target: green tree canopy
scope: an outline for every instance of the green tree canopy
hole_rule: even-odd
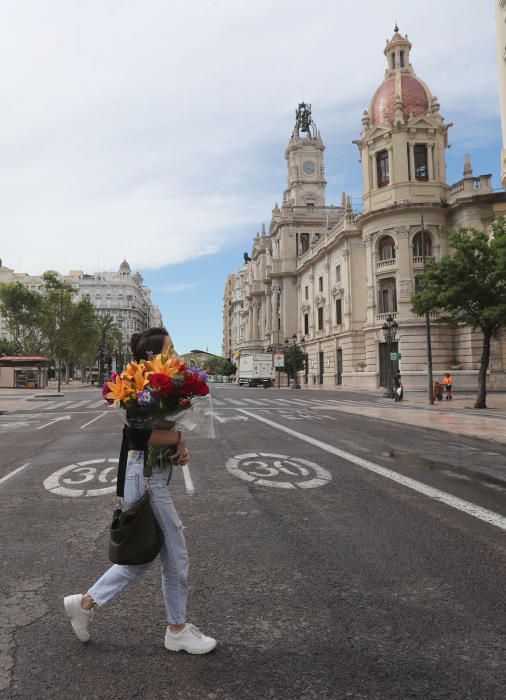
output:
[[[295,362],[296,370],[300,371],[304,369],[307,355],[300,346],[295,346],[295,353],[293,345],[289,345],[285,351],[284,370],[290,377],[293,377],[294,369],[294,358]]]
[[[446,255],[438,262],[430,263],[425,274],[421,275],[421,289],[412,299],[413,310],[420,315],[429,312],[437,312],[441,314],[439,322],[455,325],[461,323],[469,324],[475,329],[481,330],[483,337],[483,343],[475,408],[486,408],[486,375],[489,364],[491,339],[506,323],[506,220],[502,218],[493,224],[491,233],[474,229],[461,228],[452,233],[449,240],[451,246],[455,251],[453,255]]]
[[[6,326],[17,350],[26,355],[33,355],[42,354],[45,350],[45,340],[42,325],[44,313],[42,296],[36,292],[33,292],[20,282],[6,283],[0,285],[0,311],[6,322]]]

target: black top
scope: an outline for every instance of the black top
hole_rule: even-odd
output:
[[[152,431],[139,429],[131,428],[125,424],[123,430],[123,434],[118,465],[117,484],[116,493],[118,497],[123,497],[124,493],[124,487],[128,454],[128,450],[136,450],[144,452],[144,465],[146,464],[147,448]]]

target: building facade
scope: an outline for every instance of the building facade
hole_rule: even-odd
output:
[[[151,290],[143,285],[143,277],[137,272],[133,275],[129,265],[124,259],[117,272],[101,272],[93,274],[86,274],[79,270],[70,271],[68,275],[57,275],[63,280],[73,285],[77,290],[74,300],[88,299],[96,310],[98,316],[110,316],[121,333],[123,345],[121,352],[124,356],[129,355],[129,341],[133,332],[141,331],[149,327],[162,325],[162,319],[159,309],[151,301]],[[25,285],[32,291],[39,292],[43,286],[42,276],[35,276],[16,272],[0,265],[0,283],[19,282]],[[9,337],[5,322],[0,315],[0,337]]]
[[[495,0],[496,4],[496,25],[497,47],[497,59],[499,83],[499,91],[501,116],[502,134],[503,148],[501,156],[501,181],[502,185],[506,190],[506,0]]]
[[[491,175],[474,176],[469,156],[465,158],[463,178],[452,186],[447,184],[445,154],[450,124],[442,117],[439,101],[416,74],[411,63],[411,42],[396,29],[384,52],[387,65],[384,78],[363,115],[360,138],[355,141],[360,153],[363,178],[363,212],[353,212],[350,197],[344,193],[340,206],[329,206],[325,199],[324,144],[312,121],[310,105],[298,105],[295,128],[285,154],[288,165],[288,184],[281,207],[274,207],[268,233],[255,236],[250,260],[236,273],[234,286],[240,332],[231,338],[231,353],[240,358],[241,353],[280,346],[293,336],[303,343],[309,360],[300,378],[304,383],[330,386],[338,384],[372,389],[386,384],[391,351],[401,352],[400,368],[406,388],[425,388],[427,384],[427,351],[425,321],[411,312],[411,299],[426,260],[439,259],[449,251],[448,233],[459,225],[487,229],[496,217],[506,211],[506,193],[493,193]],[[432,332],[433,365],[435,373],[452,370],[460,387],[474,387],[481,354],[481,337],[466,326],[455,328],[434,324]],[[495,340],[490,367],[490,387],[506,388],[506,363],[505,340]],[[396,345],[387,347],[381,328],[390,315],[400,324]],[[229,309],[223,312],[233,314],[234,294]]]

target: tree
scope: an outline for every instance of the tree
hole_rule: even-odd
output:
[[[84,376],[85,368],[94,364],[97,356],[97,349],[99,345],[100,331],[95,314],[95,310],[89,299],[84,299],[73,305],[71,322],[72,332],[69,344],[69,355],[72,363],[81,369],[81,376],[84,381]]]
[[[483,341],[478,382],[478,389],[475,408],[486,408],[486,375],[489,365],[491,340],[506,323],[506,220],[502,218],[493,224],[491,234],[481,230],[461,228],[451,234],[449,241],[456,253],[444,257],[438,262],[430,263],[426,273],[421,276],[421,289],[412,299],[413,310],[420,315],[429,312],[441,312],[440,322],[456,325],[462,322],[482,331]]]
[[[17,350],[15,342],[7,338],[0,338],[0,356],[5,355],[15,355]]]
[[[59,362],[63,361],[66,369],[65,375],[68,382],[69,376],[68,366],[72,361],[72,342],[74,331],[74,308],[73,297],[76,293],[77,289],[67,282],[60,279],[56,272],[49,271],[43,274],[42,317],[41,326],[48,354]]]
[[[288,377],[293,377],[294,373],[294,358],[295,360],[295,366],[297,371],[303,370],[307,359],[307,355],[300,346],[289,345],[285,350],[284,365],[284,371],[287,373]]]
[[[40,294],[33,292],[19,282],[5,283],[0,285],[0,311],[6,322],[6,327],[13,340],[16,350],[26,355],[36,355],[44,352],[44,334],[41,327],[43,318],[43,300]]]
[[[106,314],[97,316],[96,321],[98,330],[99,368],[99,382],[103,383],[104,367],[104,361],[107,356],[111,357],[115,352],[122,350],[122,336],[121,332],[117,326],[114,319],[110,314]]]

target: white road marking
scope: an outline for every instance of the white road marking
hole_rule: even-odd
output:
[[[238,400],[230,398],[225,399],[230,403],[235,404],[233,405],[244,406],[243,401]]]
[[[262,406],[270,405],[266,400],[262,400],[262,401],[248,398],[244,398],[243,401],[247,403],[255,405]]]
[[[0,479],[0,484],[4,483],[6,481],[30,465],[30,463],[26,463],[8,474]]]
[[[228,459],[226,463],[227,470],[233,475],[245,481],[254,483],[258,485],[282,489],[290,489],[299,488],[303,489],[316,488],[327,484],[332,480],[332,476],[328,470],[308,460],[269,453],[247,453]],[[286,480],[286,476],[295,480]],[[315,471],[316,477],[311,473]],[[271,461],[272,466],[268,466]],[[313,477],[308,479],[304,477]]]
[[[66,416],[61,416],[53,419],[48,423],[38,427],[36,430],[40,430],[62,420],[70,420],[72,416],[68,415],[64,415]]]
[[[238,409],[244,414],[288,434],[348,461],[367,470],[375,473],[458,510],[497,527],[506,531],[506,517],[437,489],[429,486],[372,462],[340,449],[304,434],[298,432],[266,418],[243,409]]]
[[[219,416],[219,415],[215,413],[214,416],[220,423],[224,423],[232,421],[237,421],[248,420],[246,417],[242,416],[235,416],[227,417]]]
[[[53,404],[57,404],[59,408],[70,403],[72,403],[72,401],[65,401],[61,402],[51,402],[51,404],[44,407],[40,410],[52,410],[53,406],[54,408]]]
[[[186,465],[182,465],[182,469],[185,485],[186,491],[188,495],[193,495],[195,491],[188,464],[184,464]]]
[[[115,483],[116,479],[116,466],[109,466],[118,464],[118,458],[100,458],[75,463],[66,466],[51,474],[43,483],[44,487],[53,494],[68,497],[92,497],[114,493],[116,489]],[[81,488],[85,484],[89,484],[93,482],[99,483],[99,488]],[[101,468],[88,465],[103,465]],[[111,484],[102,488],[100,484]]]
[[[95,408],[102,407],[106,405],[106,403],[104,399],[100,400],[95,403],[91,404],[88,408]]]
[[[104,411],[94,418],[85,424],[79,427],[82,429],[86,427],[105,415],[107,415],[107,411]]]
[[[68,407],[69,408],[73,409],[72,410],[80,406],[82,406],[88,404],[90,400],[86,400],[82,401],[79,401],[75,403],[75,404]]]

